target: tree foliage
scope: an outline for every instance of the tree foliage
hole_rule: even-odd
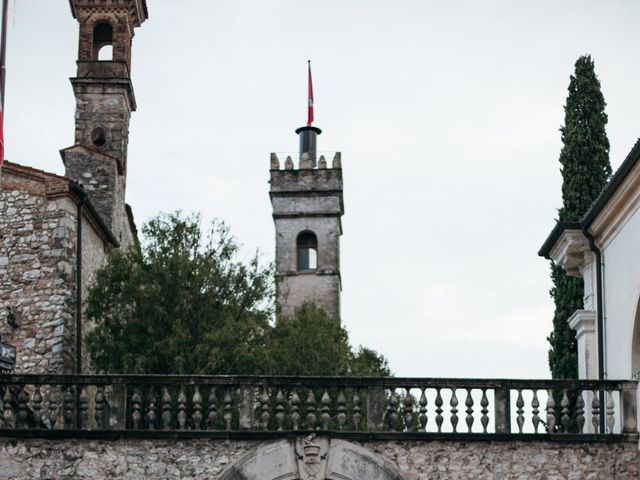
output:
[[[122,252],[114,250],[106,266],[99,271],[88,296],[86,316],[95,326],[87,336],[87,347],[95,369],[101,372],[118,373],[234,374],[347,375],[390,374],[386,359],[375,352],[362,348],[356,351],[349,346],[348,335],[338,320],[330,318],[324,311],[313,305],[304,305],[292,317],[273,324],[274,275],[271,265],[262,265],[257,254],[245,262],[239,259],[239,245],[223,222],[214,222],[208,231],[203,232],[199,217],[178,214],[161,215],[147,223],[142,230],[144,241],[141,248]]]
[[[283,318],[278,321],[271,333],[269,344],[269,357],[272,362],[271,372],[275,374],[298,375],[324,375],[341,376],[345,375],[364,376],[389,376],[390,372],[387,361],[383,356],[372,350],[364,347],[353,350],[349,344],[348,334],[338,319],[332,318],[320,308],[313,304],[305,304],[299,308],[291,318]]]
[[[142,231],[146,241],[141,250],[132,249],[124,253],[114,251],[107,266],[98,273],[96,281],[88,296],[87,316],[98,324],[88,336],[87,346],[96,368],[101,371],[141,373],[221,373],[225,372],[248,373],[260,367],[264,351],[263,344],[272,308],[269,302],[272,297],[272,268],[261,266],[257,254],[246,263],[238,260],[238,244],[223,223],[214,222],[210,231],[204,236],[198,218],[174,214],[157,217],[145,225]]]
[[[609,143],[606,133],[607,116],[605,112],[606,105],[594,67],[594,61],[587,55],[579,58],[575,65],[575,74],[571,76],[565,108],[565,120],[561,132],[563,145],[560,155],[561,170],[563,178],[562,191],[563,204],[559,211],[559,221],[579,221],[603,189],[611,175],[611,167],[609,161]],[[548,339],[550,344],[549,363],[553,378],[577,378],[577,346],[574,333],[568,325],[568,319],[575,311],[583,306],[583,283],[581,279],[570,277],[557,265],[552,265],[552,278],[555,285],[550,292],[555,302],[555,312],[553,322],[553,330]]]

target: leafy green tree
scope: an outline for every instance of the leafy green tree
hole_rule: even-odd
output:
[[[202,232],[199,217],[176,214],[158,216],[143,227],[144,242],[141,250],[132,249],[124,253],[114,251],[107,266],[98,273],[96,281],[88,296],[87,315],[97,326],[87,337],[87,347],[97,371],[132,373],[171,373],[248,374],[257,372],[266,361],[264,343],[272,312],[273,284],[272,268],[261,265],[257,254],[246,263],[238,260],[239,246],[224,223],[214,222],[206,235]]]
[[[361,346],[356,350],[351,352],[350,369],[350,374],[354,376],[391,376],[391,372],[387,358],[373,350],[366,347]]]
[[[86,315],[95,326],[87,336],[87,348],[96,371],[111,373],[293,375],[390,375],[386,359],[372,350],[361,347],[355,351],[350,347],[347,333],[338,319],[331,318],[317,306],[309,304],[299,308],[291,318],[281,319],[273,326],[274,275],[271,266],[262,266],[256,253],[246,264],[239,259],[239,245],[224,223],[214,222],[208,232],[203,232],[199,217],[177,214],[161,215],[147,223],[142,230],[144,241],[141,248],[124,252],[113,251],[106,266],[100,270],[88,296]]]
[[[330,317],[325,311],[313,304],[306,304],[298,308],[291,318],[280,318],[271,333],[268,343],[268,354],[271,364],[269,373],[289,375],[372,376],[389,376],[390,372],[386,358],[373,350],[363,347],[354,350],[350,347],[347,331],[343,328],[339,319]]]
[[[271,374],[294,375],[328,375],[332,376],[347,375],[349,368],[349,360],[350,350],[347,331],[343,328],[339,320],[331,317],[320,308],[313,304],[306,304],[296,310],[295,314],[289,318],[283,317],[279,319],[271,333],[268,344]]]
[[[563,178],[562,191],[563,204],[559,211],[559,221],[579,221],[603,189],[611,175],[611,167],[609,161],[609,143],[606,133],[607,116],[605,112],[606,103],[602,94],[599,81],[595,73],[593,59],[588,55],[579,57],[575,65],[575,74],[571,76],[565,108],[565,125],[560,129],[563,145],[560,155],[561,170]],[[574,333],[568,325],[568,319],[576,310],[583,307],[583,280],[567,276],[562,267],[552,264],[552,278],[555,286],[550,291],[555,303],[555,312],[553,322],[553,330],[548,339],[550,344],[549,363],[553,378],[577,378],[577,346]]]

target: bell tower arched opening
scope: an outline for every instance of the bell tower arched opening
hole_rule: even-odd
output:
[[[113,28],[111,24],[107,22],[100,22],[95,25],[93,32],[92,57],[93,60],[104,61],[111,61],[113,58]]]

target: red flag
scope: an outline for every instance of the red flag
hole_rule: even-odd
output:
[[[312,78],[310,65],[310,61],[308,61],[308,119],[307,126],[311,126],[314,120],[314,114],[313,95]]]

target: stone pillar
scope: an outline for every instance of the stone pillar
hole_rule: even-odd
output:
[[[570,328],[576,331],[576,337],[578,344],[578,357],[579,379],[598,379],[598,359],[596,325],[596,311],[592,310],[577,310],[568,320]]]

